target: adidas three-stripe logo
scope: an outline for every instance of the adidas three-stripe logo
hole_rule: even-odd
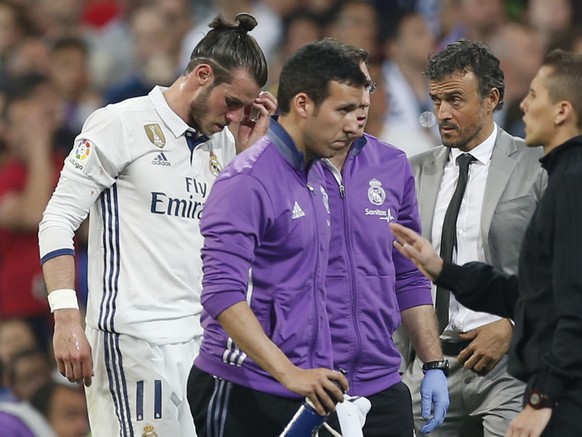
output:
[[[171,164],[166,157],[164,153],[165,152],[161,152],[153,159],[152,164],[155,165],[167,166],[171,166]]]

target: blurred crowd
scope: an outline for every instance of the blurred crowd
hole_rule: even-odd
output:
[[[582,2],[571,0],[159,0],[0,0],[0,339],[1,403],[27,400],[45,418],[58,437],[81,437],[89,433],[82,391],[55,381],[50,346],[52,328],[38,256],[37,230],[42,213],[56,183],[62,163],[88,115],[101,106],[148,93],[155,84],[170,85],[186,66],[191,50],[207,31],[209,22],[218,12],[230,19],[242,11],[251,12],[260,23],[252,33],[262,47],[270,64],[268,88],[276,95],[278,73],[285,59],[308,42],[328,35],[370,52],[370,73],[378,88],[372,96],[367,132],[404,150],[410,156],[440,144],[424,72],[428,55],[448,43],[463,38],[484,41],[500,60],[506,83],[505,105],[496,115],[497,124],[514,135],[524,136],[519,106],[546,52],[557,47],[582,53]],[[85,291],[84,235],[80,231],[77,244],[77,290]],[[60,426],[53,396],[60,396],[69,410],[61,413],[77,419],[68,427]]]

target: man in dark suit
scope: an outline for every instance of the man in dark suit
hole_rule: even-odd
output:
[[[504,77],[497,60],[484,44],[463,40],[451,44],[430,59],[426,73],[430,81],[430,91],[443,145],[411,158],[416,180],[423,234],[443,257],[455,262],[484,261],[508,273],[516,273],[520,243],[527,225],[540,197],[546,179],[539,165],[540,151],[526,148],[523,140],[509,135],[493,122],[493,113],[503,105]],[[507,373],[507,352],[513,328],[512,320],[469,310],[458,302],[446,289],[436,289],[435,294],[436,309],[440,325],[443,353],[450,363],[449,386],[451,404],[445,422],[433,434],[446,437],[503,436],[510,422],[520,411],[524,385]],[[420,362],[409,361],[403,380],[408,384],[413,394],[417,394],[423,375]],[[420,397],[416,395],[413,400],[415,414],[419,411]],[[421,417],[415,417],[415,422],[421,423]]]

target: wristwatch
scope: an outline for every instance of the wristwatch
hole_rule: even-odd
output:
[[[442,370],[446,377],[447,375],[448,377],[449,369],[449,363],[447,359],[442,359],[444,360],[434,361],[430,361],[423,364],[422,367],[423,372],[427,372],[426,371],[435,369]]]
[[[554,408],[557,402],[555,401],[547,395],[541,393],[538,389],[533,389],[528,392],[526,396],[528,405],[535,409],[550,408]]]

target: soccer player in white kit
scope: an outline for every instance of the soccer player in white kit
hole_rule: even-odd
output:
[[[70,380],[85,384],[93,437],[196,436],[186,396],[187,378],[201,338],[200,315],[201,266],[200,251],[203,241],[199,229],[199,220],[212,184],[224,164],[235,155],[235,140],[226,125],[240,123],[236,139],[241,147],[249,146],[267,132],[270,115],[276,111],[276,99],[269,93],[258,93],[267,80],[267,63],[255,39],[246,33],[257,25],[256,20],[250,14],[238,14],[235,24],[218,17],[210,24],[211,30],[195,48],[185,72],[168,88],[156,87],[146,96],[129,100],[97,110],[87,121],[64,165],[59,183],[44,213],[39,232],[40,253],[52,311],[55,319],[54,350],[59,371]],[[74,288],[74,232],[89,213],[89,297],[84,331]],[[242,119],[252,107],[261,114],[258,120]]]

